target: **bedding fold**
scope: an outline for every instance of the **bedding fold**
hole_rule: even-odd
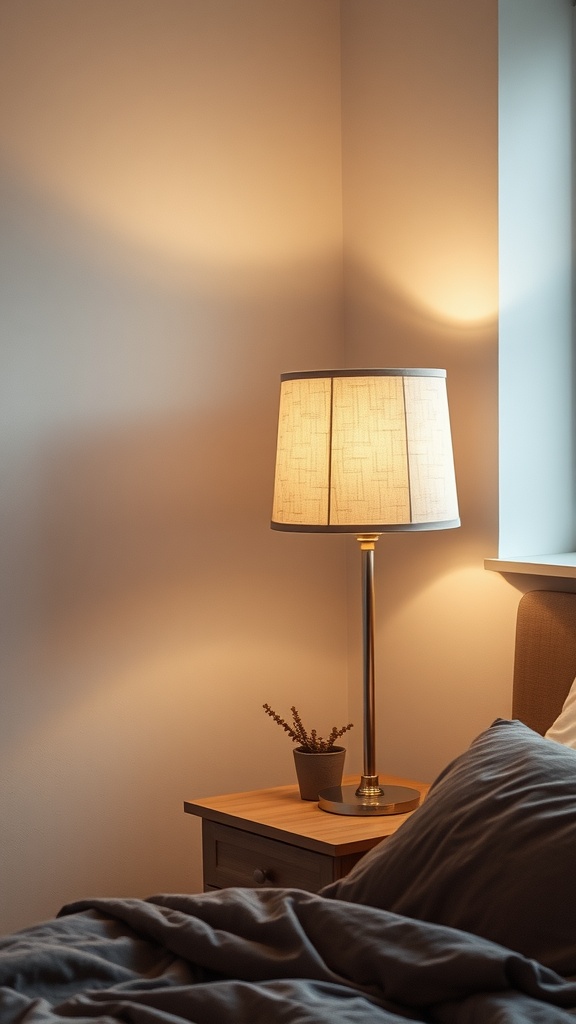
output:
[[[0,940],[0,1024],[61,1024],[66,1021],[136,1022],[140,1024],[270,1024],[395,1024],[408,1020],[446,1024],[525,1024],[575,1021],[576,984],[511,950],[463,931],[292,889],[231,889],[196,895],[157,895],[147,900],[110,898],[81,901],[65,906],[56,919]]]

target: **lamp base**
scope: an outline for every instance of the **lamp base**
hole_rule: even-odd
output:
[[[420,793],[416,790],[407,787],[395,786],[379,786],[376,791],[366,795],[359,794],[357,786],[334,787],[320,792],[318,806],[323,810],[331,813],[355,816],[396,814],[409,812],[417,807],[420,801]]]

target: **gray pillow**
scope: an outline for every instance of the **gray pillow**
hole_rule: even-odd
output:
[[[536,960],[565,976],[576,975],[576,751],[544,738],[518,721],[498,720],[472,743],[471,747],[447,767],[435,781],[424,804],[394,834],[365,855],[348,876],[322,890],[324,896],[373,906],[411,917],[458,928],[485,937]]]

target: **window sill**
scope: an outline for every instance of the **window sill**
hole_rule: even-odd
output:
[[[489,558],[484,560],[484,568],[501,573],[516,573],[545,576],[557,578],[567,578],[576,579],[576,552],[569,552],[559,554],[522,557],[518,556],[510,558]]]

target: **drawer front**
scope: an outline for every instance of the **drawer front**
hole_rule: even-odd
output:
[[[205,889],[234,886],[251,887],[293,887],[315,892],[335,878],[338,867],[333,857],[297,847],[291,844],[259,836],[228,826],[203,820],[203,864]]]

